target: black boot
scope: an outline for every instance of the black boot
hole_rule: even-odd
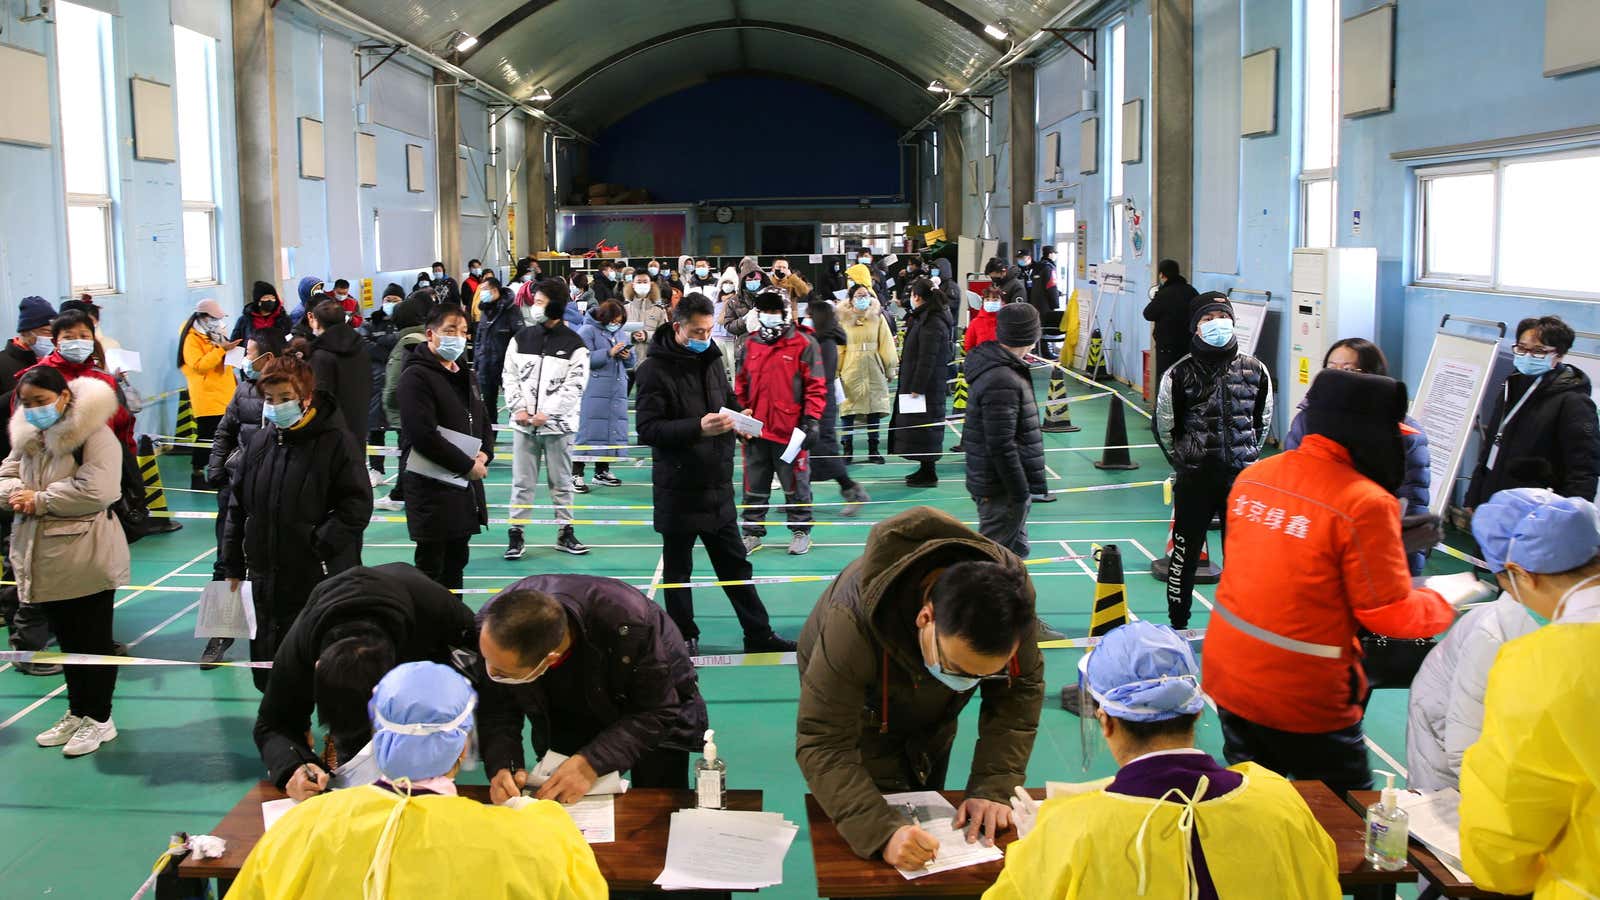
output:
[[[906,477],[905,482],[909,487],[931,487],[939,484],[934,463],[923,459],[916,471]]]
[[[846,465],[853,465],[855,462],[853,458],[853,435],[846,434],[841,440],[841,451]]]
[[[882,455],[880,451],[880,434],[876,429],[868,433],[868,456],[867,461],[871,464],[881,465],[886,463],[886,459]]]

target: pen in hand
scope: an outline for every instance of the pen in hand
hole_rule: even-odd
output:
[[[900,804],[900,808],[909,823],[914,828],[926,832],[926,829],[918,817],[917,810],[914,804],[907,802]],[[922,864],[922,868],[929,868],[933,863],[933,859],[930,854],[930,858]]]

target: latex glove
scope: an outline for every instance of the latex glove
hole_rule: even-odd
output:
[[[539,802],[533,798],[525,796],[519,794],[504,801],[501,805],[513,809],[520,809]]]
[[[1403,516],[1401,521],[1402,531],[1402,542],[1407,553],[1429,550],[1443,540],[1442,518],[1431,514],[1420,514],[1412,516]]]
[[[758,310],[752,309],[744,318],[745,325],[748,332],[753,334],[759,331],[761,326],[760,324]]]
[[[1036,822],[1039,801],[1034,800],[1023,787],[1014,788],[1014,796],[1009,800],[1013,811],[1013,821],[1017,830],[1019,838],[1025,837],[1030,833]]]

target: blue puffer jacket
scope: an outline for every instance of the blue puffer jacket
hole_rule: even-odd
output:
[[[589,351],[589,380],[582,397],[577,445],[628,445],[628,372],[635,364],[631,353],[626,360],[608,355],[613,346],[628,343],[626,332],[610,333],[591,316],[585,316],[578,333]],[[581,455],[626,456],[626,450],[619,447],[598,451],[579,451]]]
[[[1405,456],[1405,475],[1396,495],[1406,502],[1405,516],[1427,513],[1431,497],[1430,485],[1431,471],[1428,440],[1420,425],[1408,416],[1402,420],[1407,429],[1402,432],[1402,445]],[[1294,450],[1300,445],[1305,435],[1304,411],[1308,401],[1302,400],[1292,421],[1284,445],[1286,450]],[[1409,554],[1408,561],[1413,575],[1421,574],[1426,558],[1425,552]]]

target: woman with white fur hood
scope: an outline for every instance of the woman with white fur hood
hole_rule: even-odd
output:
[[[742,342],[739,336],[729,331],[727,326],[731,320],[725,314],[732,315],[741,321],[750,307],[742,305],[739,289],[739,276],[737,270],[730,266],[723,270],[717,281],[715,295],[710,297],[713,302],[715,310],[712,338],[721,353],[731,386],[735,377],[737,352]]]
[[[95,378],[78,378],[68,383],[59,369],[41,366],[22,374],[15,391],[17,406],[9,426],[12,449],[0,467],[0,494],[16,517],[9,555],[21,602],[40,605],[63,653],[113,654],[112,626],[114,589],[130,580],[130,555],[123,529],[109,508],[121,498],[122,446],[107,424],[118,403],[114,390]],[[110,713],[117,674],[114,666],[71,665],[64,668],[70,709],[55,725],[35,737],[41,747],[60,747],[69,758],[90,753],[118,735]]]

